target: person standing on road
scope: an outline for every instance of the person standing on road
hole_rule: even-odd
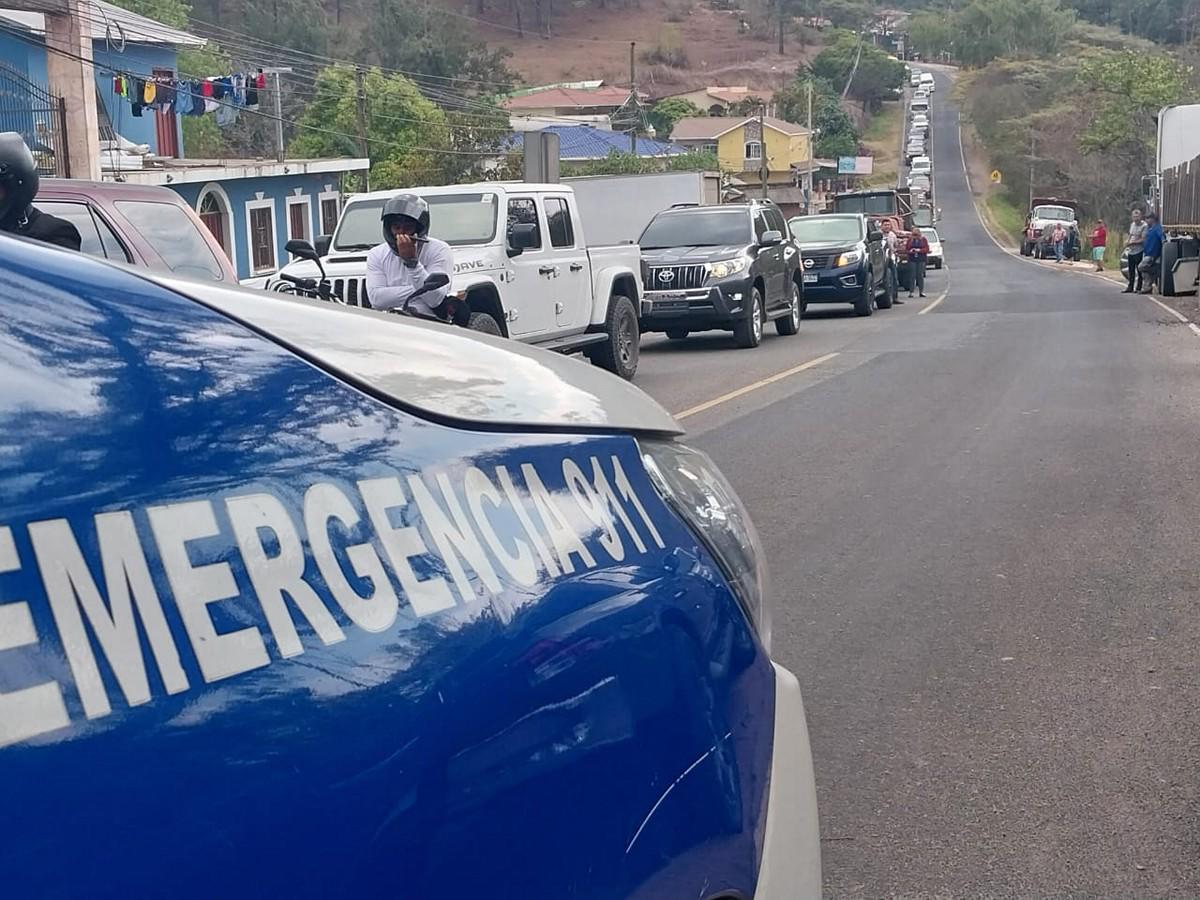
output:
[[[1143,277],[1139,267],[1143,257],[1143,248],[1148,226],[1143,220],[1142,211],[1135,207],[1131,212],[1131,220],[1126,241],[1128,269],[1127,273],[1128,283],[1125,293],[1141,292],[1143,283]]]
[[[899,286],[898,264],[898,249],[899,239],[896,233],[893,221],[889,218],[884,218],[881,225],[887,252],[888,265],[893,284]],[[897,297],[893,303],[903,304],[903,300]]]
[[[922,234],[920,228],[914,227],[906,246],[910,269],[910,285],[909,298],[913,297],[913,288],[918,289],[920,298],[926,296],[924,291],[926,266],[930,249],[929,242]]]
[[[1100,272],[1104,271],[1103,261],[1106,249],[1107,235],[1106,227],[1103,219],[1098,219],[1096,226],[1091,236],[1092,257],[1096,267],[1096,271]]]
[[[1144,240],[1142,258],[1138,267],[1139,271],[1143,277],[1144,288],[1140,292],[1146,294],[1152,294],[1160,273],[1160,264],[1164,238],[1164,232],[1156,214],[1152,213],[1146,216],[1147,229]]]
[[[1066,237],[1066,229],[1059,223],[1054,226],[1051,239],[1053,244],[1057,264],[1061,264],[1064,260],[1064,256]]]

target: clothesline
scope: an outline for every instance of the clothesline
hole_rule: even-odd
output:
[[[167,111],[173,109],[179,115],[199,116],[208,113],[215,113],[216,124],[221,127],[228,127],[236,122],[241,110],[256,111],[259,105],[259,91],[266,88],[266,74],[260,69],[251,73],[238,73],[201,79],[180,79],[169,76],[146,77],[118,72],[113,77],[113,92],[131,103],[133,117],[141,117],[145,109]]]

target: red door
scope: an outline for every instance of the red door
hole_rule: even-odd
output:
[[[180,155],[179,150],[178,134],[174,104],[169,110],[155,109],[156,140],[157,144],[157,155],[176,159]],[[167,69],[155,68],[152,73],[155,77],[173,78],[174,74],[172,70]]]

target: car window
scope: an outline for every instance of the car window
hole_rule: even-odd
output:
[[[224,280],[224,271],[199,226],[181,207],[171,203],[152,201],[118,201],[114,205],[161,258],[167,269],[176,274],[188,277],[218,281]]]
[[[754,213],[753,221],[755,237],[759,242],[768,229],[764,213],[760,210]]]
[[[75,226],[81,237],[81,252],[91,256],[103,259],[109,258],[102,242],[97,224],[87,204],[83,202],[38,200],[36,207],[43,212],[68,220]],[[119,255],[114,258],[123,259]]]
[[[541,249],[542,241],[536,203],[532,198],[510,198],[508,204],[507,232],[511,233],[513,226],[520,224],[531,224],[535,226],[534,243],[529,249],[534,250]]]
[[[132,258],[122,241],[101,214],[93,210],[93,217],[99,232],[101,243],[108,258],[116,261],[132,262]]]
[[[575,242],[568,204],[565,198],[557,197],[549,197],[544,200],[544,207],[547,218],[548,228],[551,244],[554,248],[569,248],[574,246]]]
[[[780,232],[786,239],[789,233],[786,223],[780,210],[776,208],[769,208],[766,213],[767,217],[767,221],[770,229]]]
[[[664,212],[655,216],[637,241],[643,249],[652,249],[691,246],[722,246],[743,244],[747,240],[746,219],[747,209],[710,207]]]

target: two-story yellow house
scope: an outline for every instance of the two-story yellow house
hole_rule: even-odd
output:
[[[780,202],[789,202],[797,181],[797,174],[805,170],[811,154],[811,143],[808,128],[771,117],[743,117],[691,117],[680,119],[671,133],[671,141],[689,148],[716,152],[722,172],[732,173],[737,181],[746,185],[748,190],[761,184],[761,173],[764,167],[767,173],[768,195]]]

